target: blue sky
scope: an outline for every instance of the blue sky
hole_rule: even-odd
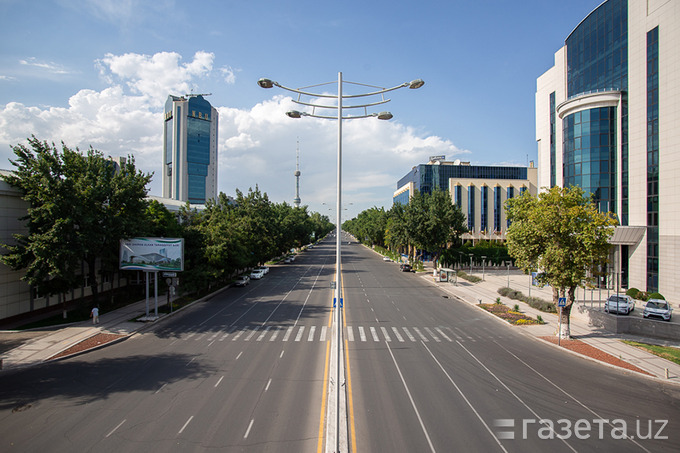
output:
[[[427,84],[419,90],[399,90],[388,96],[393,100],[383,108],[395,114],[390,123],[368,118],[343,122],[343,200],[347,205],[345,220],[372,206],[389,208],[397,180],[431,155],[444,155],[481,165],[524,165],[537,160],[534,107],[536,78],[552,66],[554,55],[572,29],[602,1],[598,0],[505,0],[396,2],[392,1],[276,1],[72,0],[38,1],[0,0],[0,13],[4,19],[0,34],[0,168],[10,169],[11,145],[22,143],[33,133],[40,139],[85,149],[91,145],[111,156],[133,154],[140,170],[160,173],[162,138],[162,108],[168,94],[213,93],[207,98],[220,112],[219,151],[219,190],[229,195],[257,186],[273,200],[293,202],[296,143],[299,139],[302,203],[334,219],[335,185],[336,123],[308,118],[293,121],[283,114],[292,107],[288,93],[280,89],[262,90],[255,82],[266,76],[292,88],[336,81],[339,70],[347,81],[389,87],[421,77]],[[160,181],[153,181],[149,193],[160,196]]]

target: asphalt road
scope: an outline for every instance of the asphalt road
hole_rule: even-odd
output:
[[[356,243],[343,248],[343,267],[349,370],[353,412],[349,422],[355,451],[449,452],[454,451],[476,452],[663,451],[680,451],[680,395],[678,389],[560,352],[522,333],[521,329],[509,325],[447,295],[417,274],[399,272],[398,264],[381,261],[375,253]]]
[[[335,253],[333,237],[302,255],[293,263],[275,268],[266,277],[243,288],[230,288],[162,322],[122,343],[66,360],[0,374],[0,451],[90,452],[182,451],[311,452],[323,449],[327,366],[331,332],[330,284],[334,276]],[[344,335],[347,356],[348,428],[351,452],[441,452],[680,451],[680,393],[676,387],[613,369],[558,351],[456,299],[451,298],[417,274],[399,272],[397,264],[383,262],[375,253],[357,244],[343,241]]]

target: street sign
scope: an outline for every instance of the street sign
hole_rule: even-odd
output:
[[[177,272],[163,272],[162,275],[162,277],[166,277],[171,278],[177,277]]]
[[[567,299],[564,297],[560,297],[558,300],[558,307],[565,307]]]

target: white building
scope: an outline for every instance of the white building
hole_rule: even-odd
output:
[[[541,188],[577,185],[593,195],[600,210],[614,212],[623,228],[617,229],[612,241],[618,248],[615,270],[620,275],[622,286],[660,292],[667,297],[677,297],[680,287],[676,266],[680,258],[680,164],[680,26],[680,2],[664,0],[607,0],[584,18],[566,38],[565,45],[555,53],[554,66],[537,79],[536,106],[536,132],[539,160],[539,184]]]

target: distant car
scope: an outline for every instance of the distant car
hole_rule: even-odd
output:
[[[265,266],[258,266],[258,267],[254,269],[261,271],[262,271],[264,275],[268,274],[269,272],[269,267]]]
[[[632,297],[625,295],[612,295],[606,300],[604,309],[606,313],[611,313],[622,314],[627,315],[634,311],[635,303]]]
[[[233,285],[241,287],[245,286],[249,284],[250,278],[246,275],[241,275],[236,278]]]
[[[261,279],[264,275],[264,272],[260,270],[256,269],[250,273],[250,279],[257,280]]]
[[[402,272],[411,272],[412,268],[410,264],[406,263],[405,263],[400,266]]]
[[[666,321],[670,321],[672,316],[672,308],[668,302],[664,300],[656,299],[649,299],[646,304],[643,313],[643,318],[655,317],[659,317]]]
[[[292,261],[292,258],[288,257],[286,259],[285,257],[284,263],[289,264],[287,263],[292,263],[293,259]]]
[[[390,262],[392,261],[389,257],[385,256],[382,259],[383,261]]]

